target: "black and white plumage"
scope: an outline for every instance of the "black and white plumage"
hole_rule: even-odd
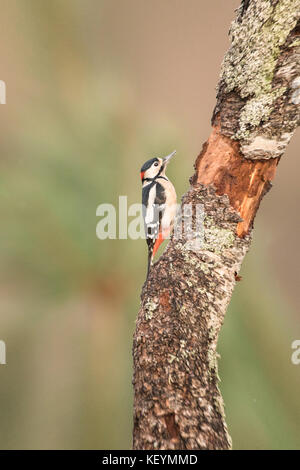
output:
[[[146,239],[148,247],[148,266],[147,277],[154,256],[163,240],[168,237],[172,229],[176,211],[176,193],[174,187],[165,174],[166,167],[171,158],[175,155],[176,151],[164,158],[153,158],[147,161],[141,168],[141,177],[143,185],[142,190],[143,215],[144,219]]]

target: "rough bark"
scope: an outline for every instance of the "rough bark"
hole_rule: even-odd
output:
[[[200,250],[198,240],[189,233],[178,239],[173,237],[164,253],[151,270],[149,277],[143,287],[133,346],[134,370],[134,416],[133,449],[227,449],[232,447],[225,420],[223,401],[218,388],[217,349],[218,337],[242,261],[250,245],[253,221],[263,196],[270,188],[279,161],[299,121],[300,85],[300,0],[243,0],[230,30],[231,46],[224,59],[218,90],[217,102],[212,121],[212,132],[195,163],[195,173],[191,179],[191,187],[182,200],[182,207],[189,203],[204,205],[204,236]]]

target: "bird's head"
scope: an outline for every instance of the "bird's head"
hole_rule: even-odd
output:
[[[140,171],[140,174],[142,182],[146,180],[152,180],[157,177],[161,175],[161,176],[165,176],[165,171],[168,164],[171,159],[176,153],[174,150],[171,154],[165,157],[161,158],[157,157],[158,158],[153,158],[145,162]]]

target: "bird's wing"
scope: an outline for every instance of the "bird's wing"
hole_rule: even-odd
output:
[[[165,191],[163,187],[158,183],[154,182],[144,187],[142,191],[143,213],[144,218],[145,228],[146,237],[149,248],[153,245],[155,240],[158,236],[159,232],[160,223],[164,210],[164,205],[166,200]]]

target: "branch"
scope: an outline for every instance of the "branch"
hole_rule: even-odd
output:
[[[134,370],[134,420],[133,449],[228,449],[232,445],[227,429],[222,398],[218,388],[217,347],[218,337],[242,261],[250,245],[253,222],[262,197],[270,188],[279,160],[299,122],[300,84],[300,0],[243,0],[230,30],[231,46],[224,59],[218,90],[217,102],[212,121],[212,132],[195,163],[195,173],[191,179],[191,187],[182,200],[182,209],[187,204],[202,204],[204,209],[204,238],[200,251],[197,240],[184,233],[180,239],[173,237],[164,253],[151,270],[148,280],[143,287],[133,346]]]

